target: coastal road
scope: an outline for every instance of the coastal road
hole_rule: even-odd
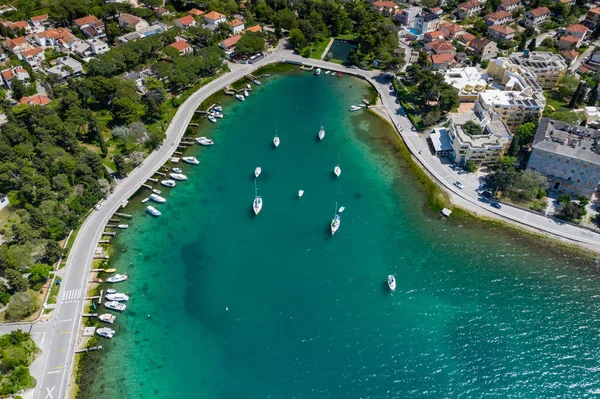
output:
[[[525,211],[502,208],[502,210],[486,209],[471,196],[455,188],[447,172],[437,158],[428,156],[427,144],[420,134],[412,132],[410,120],[400,115],[395,95],[389,88],[390,81],[378,72],[350,69],[333,63],[302,58],[280,48],[253,65],[230,65],[231,71],[202,87],[180,106],[166,131],[166,137],[163,145],[151,154],[126,178],[121,180],[111,195],[106,198],[102,209],[91,214],[82,225],[67,260],[59,301],[51,319],[47,322],[34,325],[31,330],[37,340],[41,341],[43,353],[32,366],[32,373],[38,381],[32,397],[42,399],[62,398],[67,395],[69,380],[72,371],[75,350],[81,331],[81,315],[84,309],[86,288],[92,263],[93,252],[108,220],[119,208],[123,202],[133,195],[148,178],[162,165],[167,162],[184,133],[197,107],[208,97],[225,86],[266,65],[288,60],[359,76],[369,81],[377,89],[385,109],[397,130],[416,159],[447,189],[468,205],[478,207],[485,211],[556,235],[591,243],[600,244],[600,235],[594,233],[591,237],[583,237],[581,229],[571,226],[553,226],[548,219]]]

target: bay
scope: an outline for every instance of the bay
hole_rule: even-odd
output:
[[[593,261],[516,231],[473,220],[448,221],[428,211],[422,190],[398,154],[398,141],[390,127],[365,110],[350,114],[347,109],[372,93],[365,82],[346,76],[339,78],[295,70],[265,79],[244,102],[222,98],[225,117],[215,125],[202,122],[198,132],[214,139],[216,145],[187,151],[201,160],[199,166],[181,166],[190,179],[171,190],[162,188],[168,203],[155,205],[163,212],[161,218],[150,217],[138,203],[127,210],[135,215],[128,230],[119,233],[111,266],[131,276],[118,290],[132,293],[126,311],[117,317],[115,339],[102,341],[105,351],[88,355],[82,364],[79,397],[144,398],[200,397],[205,398],[430,398],[451,397],[580,398],[598,395],[598,298],[600,285]],[[256,184],[265,204],[257,217],[252,212],[255,166],[263,167]],[[331,238],[329,226],[335,207],[345,206],[339,231]],[[395,274],[399,286],[392,296],[384,280],[388,274]],[[272,144],[276,126],[282,144],[276,150]],[[316,137],[322,122],[327,132],[321,143]],[[337,179],[332,173],[339,158],[342,175]],[[299,189],[306,190],[301,200],[296,196]]]

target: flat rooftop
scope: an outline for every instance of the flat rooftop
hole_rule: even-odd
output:
[[[600,131],[582,126],[568,124],[561,121],[557,121],[547,118],[541,118],[533,144],[533,148],[537,148],[545,151],[567,156],[573,158],[587,161],[591,163],[600,164]]]

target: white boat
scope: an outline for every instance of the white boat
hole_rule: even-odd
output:
[[[248,97],[249,96],[249,92],[246,90],[245,89],[243,93],[245,97]]]
[[[298,192],[298,197],[301,198],[303,196],[304,192],[304,190],[300,189]]]
[[[113,324],[116,319],[116,316],[109,313],[108,313],[98,316],[98,318],[99,320],[106,323]]]
[[[351,111],[349,112],[353,112],[361,109],[361,107],[352,105],[349,110]]]
[[[119,302],[114,301],[104,302],[104,307],[108,309],[120,311],[121,312],[125,310],[126,309],[126,305]]]
[[[270,74],[265,74],[262,76],[266,77],[270,77]]]
[[[119,224],[117,227],[120,229],[126,229],[128,228],[128,224]]]
[[[177,168],[173,168],[172,171],[176,173],[182,173],[182,169],[175,167]]]
[[[209,115],[208,118],[209,121],[213,123],[216,123],[217,121],[215,117],[211,115]]]
[[[261,210],[263,205],[262,198],[257,195],[257,191],[256,180],[255,181],[255,198],[253,202],[253,208],[255,215],[258,215],[259,214]]]
[[[113,276],[106,279],[106,282],[111,283],[118,283],[124,281],[128,279],[128,276],[124,274],[117,274]]]
[[[149,198],[144,198],[141,202],[141,203],[145,203],[149,201],[151,199]]]
[[[161,212],[157,209],[152,206],[148,206],[147,208],[147,212],[151,214],[153,216],[160,216],[161,214]]]
[[[196,138],[196,142],[203,146],[209,146],[214,144],[213,140],[209,139],[205,137],[198,137],[200,138]]]
[[[261,167],[257,167],[256,166],[255,171],[254,173],[256,178],[260,176],[258,175],[260,175],[262,171]]]
[[[261,85],[262,84],[259,80],[255,79],[254,81],[253,79],[253,83],[257,85]]]
[[[113,294],[108,294],[105,296],[107,300],[111,301],[115,301],[120,302],[128,301],[129,297],[129,296],[123,293],[115,293]]]
[[[221,113],[219,112],[215,112],[214,111],[213,116],[219,119],[221,119],[225,116]]]
[[[235,95],[236,99],[238,99],[240,101],[245,101],[245,97],[242,95],[237,94]]]
[[[170,187],[174,187],[176,186],[176,182],[173,180],[162,180],[161,183],[163,186]]]
[[[101,328],[98,328],[96,331],[97,334],[102,337],[111,339],[112,338],[113,338],[115,334],[115,330],[105,327]]]
[[[329,70],[325,71],[324,75],[325,74],[326,75],[330,73],[330,72]]]
[[[152,192],[159,195],[161,194],[161,190],[155,189],[153,189]]]
[[[198,159],[196,157],[190,156],[185,156],[187,157],[182,157],[182,160],[187,163],[197,165],[200,163]]]
[[[116,289],[107,289],[106,292],[108,294],[113,294],[117,292]]]
[[[222,106],[215,106],[213,109],[218,112],[222,112],[223,110]]]
[[[325,130],[323,125],[321,123],[321,127],[318,133],[318,137],[320,141],[321,140],[325,137]]]
[[[345,210],[345,207],[343,206],[339,208],[338,212],[341,213]]]
[[[150,197],[151,200],[157,203],[165,203],[166,201],[166,199],[158,195],[153,193]]]
[[[181,173],[169,173],[169,176],[175,180],[183,181],[188,179],[187,176]]]
[[[278,147],[280,143],[280,140],[278,136],[276,135],[273,140],[273,143],[275,147]]]
[[[321,71],[320,67],[319,69],[318,67],[315,72],[316,77],[317,76],[320,75]]]
[[[251,89],[251,85],[248,83],[246,86],[247,89]]]
[[[334,211],[334,216],[331,222],[330,228],[331,226],[331,232],[332,236],[336,233],[339,228],[341,221],[340,216],[335,212]],[[337,211],[337,202],[335,208]]]
[[[334,168],[334,174],[338,177],[340,176],[341,172],[341,167],[340,169],[339,165],[336,165]]]
[[[395,291],[396,287],[396,281],[394,276],[392,275],[388,275],[387,280],[388,285],[391,291]]]

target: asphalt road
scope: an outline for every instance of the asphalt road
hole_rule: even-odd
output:
[[[478,207],[482,210],[550,233],[593,244],[600,245],[600,235],[571,226],[559,225],[544,217],[510,207],[504,207],[500,210],[485,208],[469,190],[459,190],[451,184],[456,179],[444,169],[437,158],[430,155],[425,141],[420,134],[411,131],[412,125],[408,119],[400,115],[395,95],[389,88],[390,82],[379,72],[350,69],[334,63],[302,58],[284,50],[277,50],[253,65],[230,65],[231,71],[201,88],[180,106],[166,132],[166,139],[161,147],[149,155],[147,159],[126,178],[120,181],[114,192],[106,199],[103,209],[92,213],[83,224],[68,257],[59,300],[52,317],[48,322],[30,325],[1,326],[0,332],[6,332],[19,327],[31,332],[44,353],[32,364],[31,371],[39,382],[33,393],[33,398],[50,399],[65,397],[68,390],[69,376],[72,372],[75,349],[81,327],[81,316],[83,312],[85,292],[90,271],[94,249],[109,218],[117,211],[121,204],[137,191],[141,185],[162,165],[167,162],[181,138],[197,107],[208,97],[225,86],[263,66],[285,60],[297,61],[319,67],[360,76],[372,83],[379,93],[384,107],[409,149],[440,183],[470,206]]]

